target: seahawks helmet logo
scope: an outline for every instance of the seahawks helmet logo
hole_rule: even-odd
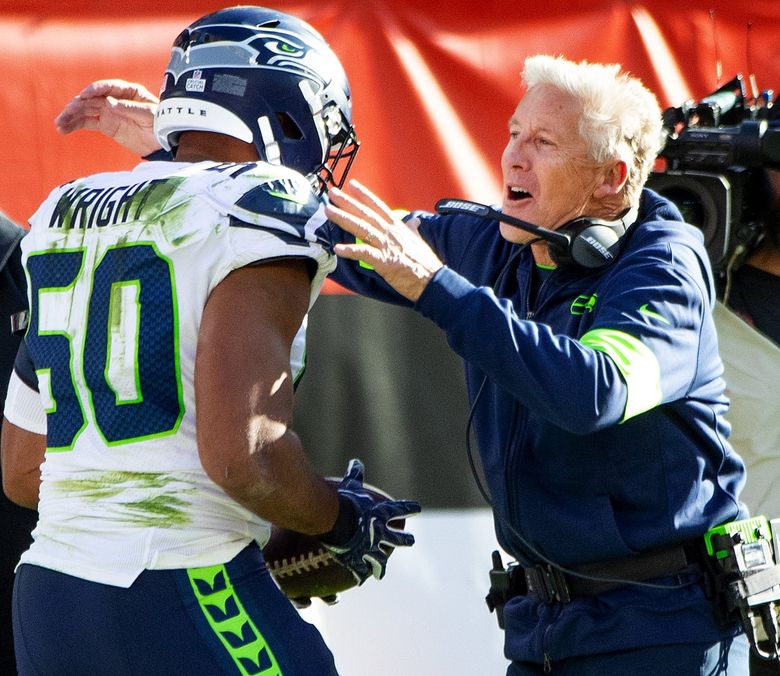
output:
[[[183,73],[197,69],[264,68],[292,73],[316,81],[321,87],[326,84],[313,66],[321,61],[322,55],[311,49],[291,31],[270,27],[249,29],[245,27],[220,25],[200,27],[179,36],[174,46],[167,71],[177,80]]]

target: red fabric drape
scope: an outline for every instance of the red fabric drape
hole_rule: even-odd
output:
[[[760,89],[780,88],[780,4],[774,0],[652,0],[632,2],[613,0],[548,0],[539,4],[502,0],[441,0],[278,1],[272,5],[308,20],[325,35],[346,66],[354,94],[354,119],[363,144],[352,174],[398,207],[430,208],[438,197],[453,195],[490,200],[500,193],[498,160],[505,141],[507,121],[519,97],[519,73],[525,55],[542,52],[563,54],[570,58],[617,62],[644,79],[665,107],[709,94],[720,80],[725,82],[738,72],[755,74]],[[70,97],[95,78],[116,77],[140,81],[156,91],[173,37],[190,21],[224,4],[204,1],[110,0],[7,0],[0,2],[0,74],[0,129],[4,131],[0,152],[0,208],[22,225],[53,186],[83,174],[131,166],[137,159],[99,135],[83,132],[61,138],[54,129],[53,119]]]

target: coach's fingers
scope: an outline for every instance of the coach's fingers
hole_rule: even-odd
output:
[[[358,202],[378,214],[387,221],[393,222],[398,220],[392,209],[374,193],[358,181],[352,178],[348,183],[348,190],[350,195]]]
[[[374,203],[363,194],[358,192],[348,194],[334,187],[329,192],[331,203],[339,209],[347,216],[351,217],[360,223],[366,230],[366,237],[356,235],[367,241],[373,236],[376,242],[393,226],[393,214],[388,215],[374,208]]]
[[[331,203],[325,207],[325,213],[328,219],[363,242],[370,245],[378,245],[383,239],[383,233],[359,213],[352,212]]]

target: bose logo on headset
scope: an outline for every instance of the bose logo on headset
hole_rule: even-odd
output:
[[[585,270],[596,270],[606,267],[615,261],[622,245],[622,240],[629,226],[636,220],[637,210],[633,207],[620,219],[613,221],[588,218],[579,218],[566,224],[557,231],[547,229],[507,215],[487,205],[460,199],[446,198],[438,201],[435,206],[435,211],[440,214],[466,214],[495,219],[536,235],[550,244],[550,254],[556,264],[573,266]]]

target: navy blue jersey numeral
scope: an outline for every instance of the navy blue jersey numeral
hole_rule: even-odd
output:
[[[55,328],[49,329],[40,326],[40,298],[50,292],[71,292],[83,265],[84,250],[71,250],[54,253],[42,253],[30,256],[27,263],[31,286],[30,322],[26,338],[39,380],[39,386],[46,390],[51,404],[47,410],[47,445],[51,448],[69,448],[85,424],[85,417],[72,380],[73,354],[70,335],[64,330]]]
[[[177,311],[171,263],[149,243],[111,247],[94,269],[89,280],[82,280],[83,250],[53,251],[31,255],[28,261],[32,292],[32,317],[27,340],[41,387],[46,386],[52,403],[48,410],[48,446],[50,450],[68,450],[86,424],[85,407],[89,407],[97,430],[109,446],[173,433],[184,415],[178,349]],[[41,318],[40,300],[48,293],[57,293],[52,307],[57,319]],[[78,341],[83,345],[81,364],[83,379],[74,377],[74,347]],[[76,284],[89,281],[88,301],[84,288],[75,293]],[[70,311],[62,313],[60,303],[70,303]],[[75,340],[72,334],[82,333],[83,342]],[[85,385],[80,392],[75,383],[81,381]],[[57,329],[57,320],[68,325]]]

